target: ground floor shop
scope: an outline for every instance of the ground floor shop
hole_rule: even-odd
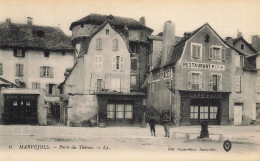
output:
[[[202,121],[206,121],[211,125],[224,125],[228,124],[229,100],[229,93],[223,92],[209,92],[189,91],[179,91],[180,93],[180,124],[183,125],[199,125]]]

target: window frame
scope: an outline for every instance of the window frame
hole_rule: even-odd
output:
[[[130,77],[130,86],[136,86],[137,84],[137,74],[131,74]],[[135,83],[133,85],[132,82],[132,77],[135,77]]]
[[[130,61],[131,59],[131,69],[132,70],[137,70],[138,68],[138,58],[136,57],[131,57]],[[134,63],[135,65],[135,63],[132,62],[132,61],[136,61],[136,62],[136,67],[134,69],[133,67],[135,66],[132,66]]]
[[[100,50],[101,52],[102,48],[103,43],[102,38],[96,38],[96,50]]]
[[[209,76],[209,91],[214,91],[216,90],[213,90],[213,83],[214,79],[213,81],[213,75],[216,75],[217,77],[217,88],[216,86],[217,90],[216,91],[222,91],[223,89],[223,78],[222,73],[210,73]],[[219,85],[221,86],[218,86],[218,80],[219,76],[221,78],[220,81]],[[212,76],[212,80],[211,82],[211,78]]]
[[[104,70],[103,69],[103,55],[94,55],[94,69],[100,71]]]
[[[125,67],[124,62],[124,57],[119,55],[116,55],[112,57],[112,70],[124,70],[124,65]]]
[[[16,66],[16,76],[20,77],[24,76],[24,64],[17,63]]]
[[[199,43],[197,43],[191,42],[191,59],[202,60],[202,51],[203,45]],[[200,47],[200,53],[199,53],[198,57],[193,55],[193,48],[194,46],[199,47]]]
[[[209,59],[215,61],[224,61],[226,56],[225,55],[225,48],[222,47],[224,46],[216,45],[211,45],[209,48]],[[214,53],[214,48],[218,48],[219,49],[219,53],[218,54],[219,54],[219,58],[217,58],[217,54],[215,51]]]
[[[235,92],[240,93],[242,92],[242,76],[240,75],[236,75],[235,80]]]
[[[32,89],[41,89],[40,84],[39,82],[32,82]]]
[[[201,71],[192,71],[188,72],[188,89],[193,90],[204,91],[205,89],[205,74]],[[194,89],[193,86],[193,74],[199,74],[198,85],[198,89]]]

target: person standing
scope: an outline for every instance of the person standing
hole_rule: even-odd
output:
[[[156,120],[155,119],[153,115],[151,115],[151,119],[150,117],[149,121],[150,128],[151,134],[152,137],[153,135],[156,136],[155,131]]]
[[[165,114],[162,121],[163,123],[165,133],[165,137],[170,137],[169,127],[170,121],[170,119],[168,115],[166,114]]]

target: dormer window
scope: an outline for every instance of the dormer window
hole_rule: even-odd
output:
[[[50,53],[50,51],[44,51],[44,57],[49,57]]]
[[[23,49],[14,49],[14,56],[17,57],[25,57],[25,50]]]
[[[37,37],[43,38],[45,35],[43,31],[39,30],[39,31],[34,32]]]
[[[244,44],[241,44],[241,50],[244,50]]]

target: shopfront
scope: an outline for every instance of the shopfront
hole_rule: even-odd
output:
[[[228,103],[229,93],[225,92],[212,92],[184,91],[180,91],[181,97],[181,120],[180,120],[182,125],[199,125],[202,121],[206,121],[211,125],[223,125],[228,123],[228,114],[229,110]]]

